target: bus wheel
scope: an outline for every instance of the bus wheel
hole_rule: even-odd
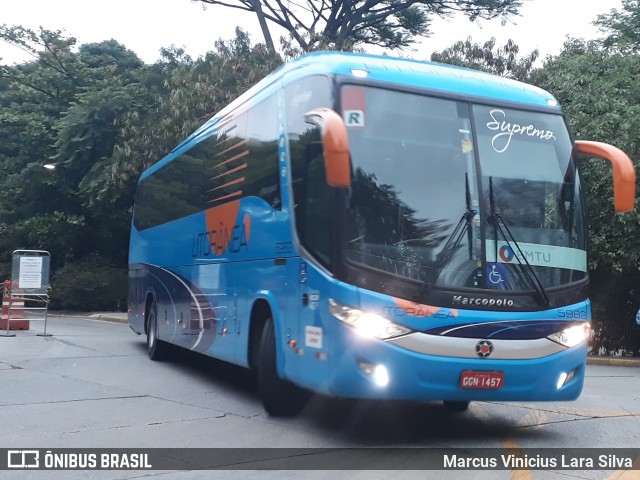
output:
[[[272,416],[292,416],[298,414],[304,406],[308,397],[307,392],[280,378],[277,371],[275,333],[272,319],[268,317],[262,331],[257,368],[257,378],[260,395],[263,405],[268,414]]]
[[[153,302],[148,306],[147,317],[147,352],[150,359],[155,361],[159,361],[168,358],[169,354],[168,350],[170,346],[158,339],[157,310],[155,302]]]
[[[450,412],[462,412],[467,410],[469,406],[470,401],[453,401],[445,400],[443,402],[445,409],[449,411]]]

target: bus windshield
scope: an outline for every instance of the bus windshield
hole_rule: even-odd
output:
[[[514,291],[533,290],[532,277],[543,288],[556,287],[583,279],[587,270],[583,212],[579,180],[572,157],[571,142],[563,117],[557,114],[523,111],[364,86],[344,85],[341,92],[342,113],[348,130],[352,158],[353,176],[345,222],[345,235],[342,247],[344,259],[352,267],[440,288],[500,289]]]

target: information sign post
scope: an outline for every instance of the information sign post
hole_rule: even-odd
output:
[[[15,250],[12,256],[12,272],[6,319],[6,336],[16,336],[9,333],[11,320],[18,321],[36,321],[40,320],[44,321],[44,328],[42,333],[38,333],[39,336],[51,336],[47,331],[47,318],[49,299],[50,254],[46,251],[40,250]]]

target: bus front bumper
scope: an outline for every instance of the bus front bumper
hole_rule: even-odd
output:
[[[325,393],[339,397],[408,400],[441,400],[468,401],[475,400],[498,401],[565,401],[577,399],[582,390],[585,374],[587,347],[586,342],[572,348],[563,348],[559,351],[537,358],[469,358],[433,355],[421,353],[378,340],[353,339],[342,344],[342,354],[333,358],[330,378],[320,389]],[[467,378],[475,376],[494,378],[483,386]]]

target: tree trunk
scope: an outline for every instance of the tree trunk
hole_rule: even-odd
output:
[[[262,10],[260,0],[252,0],[253,7],[256,14],[258,18],[259,22],[265,41],[267,48],[270,53],[275,53],[275,47],[268,27],[266,21],[266,19]]]

